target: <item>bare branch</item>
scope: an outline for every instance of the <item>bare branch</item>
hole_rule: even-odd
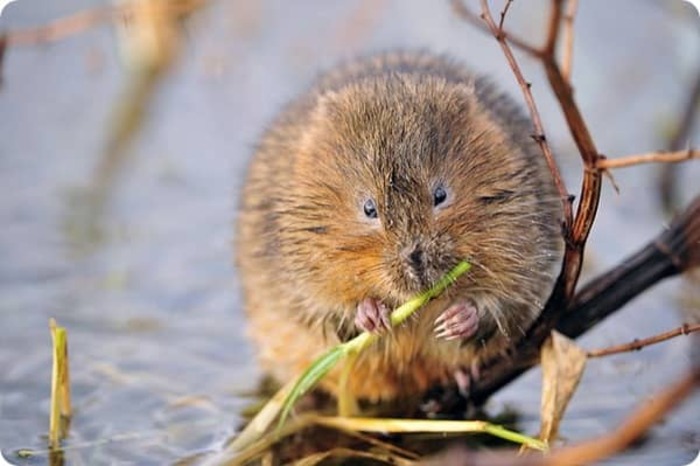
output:
[[[555,57],[556,44],[561,18],[561,0],[552,0],[553,7],[551,12],[548,44],[539,57],[546,71],[547,77],[561,107],[571,134],[584,162],[584,173],[580,200],[574,221],[565,223],[565,234],[566,246],[561,271],[551,295],[538,319],[528,330],[523,338],[509,349],[509,357],[497,356],[483,363],[481,374],[489,374],[476,383],[470,398],[477,404],[522,373],[537,362],[538,349],[564,315],[569,317],[571,304],[582,266],[584,248],[597,211],[602,183],[602,171],[595,166],[599,156],[587,126],[573,97],[572,88],[564,79]],[[481,0],[482,18],[499,43],[524,92],[529,87],[523,78],[504,34],[500,34],[492,16],[487,0]]]
[[[571,82],[571,60],[573,37],[573,23],[577,5],[576,0],[571,0],[567,6],[565,32],[568,36],[564,53],[565,71],[557,64],[556,51],[561,27],[563,0],[552,0],[547,39],[543,48],[531,54],[540,59],[551,87],[563,112],[572,137],[582,158],[584,169],[580,201],[573,222],[565,232],[567,242],[561,274],[541,315],[524,337],[504,354],[485,362],[480,369],[480,377],[471,389],[470,400],[477,405],[538,362],[539,348],[554,327],[572,339],[582,334],[646,289],[665,278],[675,275],[700,263],[700,196],[673,223],[669,229],[637,253],[609,272],[590,283],[574,297],[574,292],[580,273],[585,245],[596,215],[600,197],[603,173],[607,173],[587,125],[575,101]],[[547,458],[530,457],[521,464],[554,464],[585,463],[620,450],[647,429],[691,391],[698,381],[698,371],[696,367],[687,377],[660,395],[661,401],[652,407],[645,406],[626,423],[615,435],[595,449],[587,442],[585,452],[578,449],[570,454],[568,449],[561,454],[562,461],[551,461]],[[523,80],[508,44],[513,42],[505,30],[495,24],[487,0],[481,0],[482,18],[499,43],[523,91],[530,88]],[[512,457],[500,463],[494,463],[471,456],[479,464],[512,464]]]
[[[631,342],[619,345],[616,345],[601,349],[588,351],[587,358],[595,358],[617,354],[621,353],[641,350],[642,348],[674,338],[681,335],[687,335],[700,330],[700,324],[690,324],[686,323],[680,327],[654,336],[642,339],[636,339]]]
[[[484,32],[490,32],[488,27],[484,23],[479,15],[476,14],[465,5],[462,0],[450,0],[451,5],[453,10],[456,15]],[[509,43],[521,50],[535,57],[539,57],[541,55],[541,51],[524,40],[512,34],[502,31],[502,35],[507,39]]]
[[[488,8],[488,4],[486,0],[482,0],[482,4],[483,12],[482,17],[490,31],[498,41],[523,93],[535,130],[533,138],[540,148],[543,154],[554,179],[557,188],[561,197],[563,205],[565,226],[570,226],[572,222],[572,214],[571,205],[569,202],[569,196],[550,147],[547,142],[543,126],[538,109],[531,92],[531,84],[526,81],[518,64],[506,39],[507,37],[495,23]],[[511,3],[507,3],[501,15],[501,27],[508,7]]]
[[[546,42],[542,54],[549,56],[554,57],[559,36],[560,26],[561,28],[562,8],[563,0],[551,0],[552,8],[550,13],[548,31]]]
[[[500,19],[499,23],[498,28],[501,33],[503,32],[504,21],[509,9],[511,6],[513,2],[513,0],[507,0],[505,4],[503,9],[500,14]]]
[[[700,150],[696,149],[689,149],[684,151],[666,152],[660,152],[641,154],[611,159],[600,157],[595,165],[599,169],[612,169],[629,167],[647,163],[676,163],[694,159],[700,159]]]
[[[562,13],[562,0],[552,0],[552,9],[550,16],[547,40],[544,50],[536,52],[545,69],[548,80],[560,104],[571,133],[585,165],[584,175],[578,208],[575,218],[570,214],[571,206],[564,200],[566,248],[561,277],[562,287],[556,286],[554,290],[562,295],[556,301],[563,300],[546,307],[543,313],[543,321],[555,321],[563,310],[562,302],[572,297],[580,273],[584,248],[597,211],[602,183],[602,171],[595,167],[599,154],[581,113],[574,100],[572,88],[564,78],[556,61],[555,53]],[[530,110],[536,108],[529,89],[529,84],[524,80],[508,43],[508,34],[499,30],[493,19],[487,0],[481,0],[482,18],[490,31],[497,39],[526,97]],[[545,155],[550,168],[555,175],[560,193],[566,193],[550,150],[549,156]],[[542,131],[542,126],[538,116],[532,115],[538,131]],[[538,336],[545,339],[547,331]]]
[[[613,269],[593,280],[580,290],[572,301],[568,303],[566,310],[556,327],[558,331],[571,338],[576,338],[586,332],[632,299],[663,279],[673,276],[700,265],[700,195],[671,224],[668,229]],[[540,341],[525,337],[509,353],[509,357],[495,358],[480,368],[480,377],[469,397],[477,404],[484,401],[499,389],[512,381],[538,362]]]
[[[564,27],[563,31],[564,37],[564,50],[562,60],[562,74],[565,80],[569,83],[571,83],[571,79],[573,60],[574,32],[574,22],[578,6],[578,0],[568,0],[566,11],[564,15]]]
[[[596,215],[602,186],[602,172],[595,167],[599,156],[597,149],[586,123],[574,99],[572,87],[564,78],[556,61],[555,52],[556,44],[546,46],[546,53],[542,55],[542,61],[549,83],[559,102],[572,137],[584,162],[584,173],[579,203],[572,227],[568,234],[562,274],[563,286],[563,294],[566,300],[570,299],[573,295],[580,273],[585,245]],[[550,40],[556,41],[554,34],[558,33],[561,14],[561,0],[552,0],[552,9],[550,23]],[[544,320],[556,320],[562,311],[561,303],[553,303],[544,310]]]

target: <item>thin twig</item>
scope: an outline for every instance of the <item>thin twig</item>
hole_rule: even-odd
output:
[[[490,32],[488,27],[479,16],[469,9],[463,2],[463,0],[450,0],[453,11],[459,17],[485,32]],[[510,33],[503,31],[502,33],[509,43],[534,57],[538,57],[541,55],[541,51],[531,45],[526,41],[519,37]]]
[[[552,0],[552,9],[550,13],[548,30],[546,42],[541,54],[555,58],[555,53],[562,21],[562,6],[563,0]]]
[[[700,149],[689,149],[684,151],[664,152],[658,152],[634,155],[611,159],[601,157],[596,163],[596,167],[600,169],[612,169],[629,167],[647,163],[676,163],[694,159],[700,159]]]
[[[562,200],[565,226],[568,230],[572,222],[572,214],[571,205],[569,201],[569,196],[550,147],[547,141],[539,112],[531,91],[531,83],[526,81],[509,45],[506,39],[507,35],[500,29],[502,25],[508,9],[509,2],[501,14],[501,26],[496,25],[489,11],[484,10],[482,17],[490,31],[498,41],[509,64],[520,86],[527,104],[534,127],[535,131],[533,138],[540,148],[551,172]],[[482,0],[482,6],[487,9],[489,8],[486,0]]]
[[[561,14],[561,0],[552,0],[552,11],[549,23],[548,44],[543,51],[536,52],[545,69],[549,83],[559,102],[571,134],[584,163],[584,174],[581,189],[581,200],[571,228],[566,230],[566,248],[561,274],[543,312],[521,341],[509,351],[510,358],[496,357],[485,362],[480,371],[485,376],[475,384],[472,400],[476,403],[483,402],[488,396],[536,363],[537,349],[565,314],[565,318],[558,327],[565,326],[570,336],[580,335],[602,318],[647,287],[663,278],[682,271],[700,253],[689,251],[688,255],[678,256],[673,248],[685,250],[696,246],[684,236],[685,229],[695,231],[695,227],[688,225],[679,228],[683,231],[674,231],[661,238],[672,242],[669,251],[658,251],[656,247],[645,258],[655,261],[659,259],[662,266],[651,267],[649,278],[633,291],[626,289],[599,306],[597,295],[589,303],[595,318],[587,319],[589,323],[582,323],[573,310],[577,305],[572,299],[580,272],[585,245],[596,215],[601,191],[603,170],[596,165],[600,156],[584,119],[573,97],[572,87],[565,79],[555,57],[557,36]],[[481,0],[482,17],[488,29],[497,39],[505,51],[510,51],[507,32],[499,33],[486,0]],[[617,283],[615,277],[626,270],[627,263],[611,273],[611,283]],[[684,214],[682,222],[696,224],[694,219]],[[511,53],[505,53],[510,63],[515,61]],[[687,211],[697,211],[695,202]],[[609,295],[599,296],[604,300]]]
[[[562,61],[562,74],[565,80],[569,83],[571,83],[571,79],[573,60],[574,34],[574,22],[578,6],[578,0],[568,0],[566,11],[563,18],[564,24],[563,32],[564,40],[564,47]]]
[[[644,347],[659,343],[681,335],[687,335],[700,330],[700,324],[690,324],[686,323],[680,327],[654,336],[642,339],[636,339],[630,342],[601,349],[588,351],[587,358],[594,358],[617,354],[621,353],[641,350]]]
[[[579,203],[572,227],[568,234],[561,280],[565,302],[572,298],[580,274],[585,245],[597,212],[602,184],[602,172],[595,167],[599,156],[597,149],[586,123],[574,99],[572,87],[564,78],[556,61],[555,50],[561,15],[561,0],[552,0],[552,6],[548,44],[545,48],[546,52],[541,58],[550,85],[555,94],[562,110],[571,134],[584,163],[584,170]],[[543,320],[556,320],[563,312],[562,303],[553,303],[543,311]]]
[[[502,11],[501,10],[500,17],[499,25],[498,27],[499,31],[503,32],[504,21],[509,9],[511,6],[513,2],[513,0],[507,0]]]
[[[557,331],[572,339],[577,338],[591,329],[608,316],[651,287],[663,280],[700,265],[700,195],[679,215],[674,219],[667,230],[663,232],[634,254],[624,260],[614,268],[592,280],[579,290],[556,327]],[[521,375],[539,361],[539,344],[522,341],[512,353],[512,359],[502,358],[492,361],[480,368],[480,376],[470,394],[474,403],[482,403],[491,395]],[[696,332],[695,338],[700,337]]]
[[[556,42],[561,15],[561,0],[552,0],[552,8],[547,43],[540,56],[550,84],[560,104],[571,133],[584,162],[585,168],[578,211],[572,222],[566,222],[566,248],[561,278],[561,290],[556,286],[555,291],[561,294],[566,302],[572,297],[581,269],[584,248],[597,211],[601,188],[601,171],[594,167],[598,157],[597,150],[584,119],[573,97],[572,88],[564,79],[555,57]],[[500,34],[493,19],[487,0],[482,0],[482,17],[492,34],[496,37],[504,52],[508,61],[524,91],[528,87],[518,70],[518,66],[506,39],[507,35]],[[542,321],[557,320],[564,307],[560,301],[549,306],[543,311]],[[544,339],[553,324],[549,323],[545,326],[538,327],[539,336]],[[547,159],[554,174],[559,172],[552,157]],[[570,218],[568,205],[564,214]],[[565,191],[562,184],[560,192]]]

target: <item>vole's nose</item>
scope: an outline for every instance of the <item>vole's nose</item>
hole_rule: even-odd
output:
[[[421,276],[425,269],[425,254],[423,249],[420,244],[414,244],[403,249],[402,256],[406,259],[407,263],[416,275]]]
[[[420,247],[416,247],[413,251],[410,252],[409,257],[411,264],[414,268],[422,268],[424,264],[423,257],[424,255],[422,250]]]

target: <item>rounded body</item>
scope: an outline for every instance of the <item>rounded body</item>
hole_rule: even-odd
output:
[[[256,344],[262,366],[283,383],[298,375],[323,351],[358,332],[354,322],[359,303],[371,298],[393,308],[431,285],[464,258],[472,264],[471,271],[409,321],[389,333],[358,358],[347,388],[353,396],[373,401],[415,397],[434,384],[448,383],[454,371],[494,354],[522,335],[537,317],[552,288],[561,256],[561,203],[545,161],[531,135],[531,125],[509,98],[497,92],[489,83],[443,57],[422,53],[396,52],[344,64],[321,76],[312,88],[285,108],[264,134],[252,159],[243,193],[236,238],[237,260],[242,281],[250,335]],[[433,322],[448,306],[460,301],[472,303],[477,311],[479,329],[469,339],[436,339]],[[322,389],[336,393],[339,373],[336,369],[322,383]]]

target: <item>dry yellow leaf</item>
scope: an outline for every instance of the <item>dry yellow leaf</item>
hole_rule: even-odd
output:
[[[587,359],[586,352],[565,336],[554,331],[541,348],[541,362],[543,378],[541,405],[541,422],[540,439],[548,443],[557,436],[559,425],[567,406],[577,387],[583,373]]]

